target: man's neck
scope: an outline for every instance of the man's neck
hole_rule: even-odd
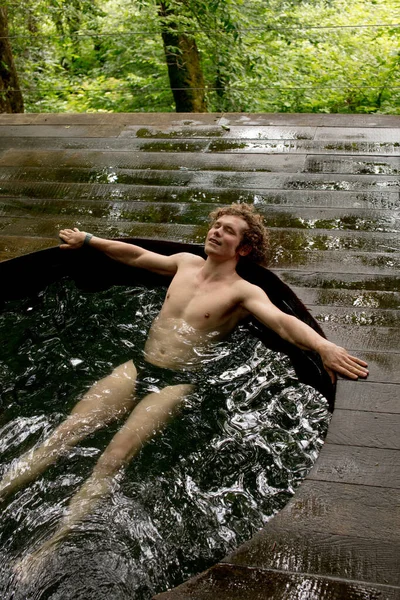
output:
[[[236,268],[238,261],[236,258],[231,259],[223,261],[216,260],[212,257],[208,256],[201,270],[201,276],[203,280],[209,280],[207,281],[229,279],[236,275]]]

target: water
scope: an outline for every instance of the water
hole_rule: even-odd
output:
[[[19,580],[12,567],[28,553],[38,548],[56,529],[72,496],[91,472],[95,462],[119,426],[117,423],[93,435],[31,484],[17,492],[2,508],[0,531],[0,597],[4,600],[103,600],[146,600],[215,563],[262,527],[274,513],[284,506],[317,457],[329,421],[326,403],[319,392],[299,383],[287,358],[269,350],[239,327],[230,340],[220,345],[219,359],[207,365],[207,384],[189,398],[179,416],[140,452],[139,456],[116,478],[113,490],[65,540],[42,568],[31,572],[26,583]],[[81,292],[68,280],[57,282],[33,298],[7,302],[0,317],[2,413],[0,419],[0,471],[4,474],[11,462],[35,444],[43,441],[94,381],[108,374],[115,366],[130,359],[139,360],[149,326],[160,308],[166,290],[116,287],[94,295]]]

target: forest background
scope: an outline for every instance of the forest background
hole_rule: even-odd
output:
[[[3,21],[2,41],[9,43],[17,73],[17,81],[0,86],[0,95],[16,98],[20,89],[25,112],[88,112],[181,111],[375,113],[400,114],[400,0],[37,0],[8,2],[0,16]]]

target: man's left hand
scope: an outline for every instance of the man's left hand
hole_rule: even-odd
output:
[[[366,378],[369,373],[366,362],[349,354],[347,350],[324,339],[324,342],[319,349],[319,353],[323,362],[325,368],[328,372],[333,382],[335,381],[334,372],[345,377],[355,380],[359,378]]]

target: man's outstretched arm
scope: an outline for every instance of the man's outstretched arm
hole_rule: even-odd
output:
[[[262,323],[277,333],[284,339],[302,349],[315,351],[319,353],[325,368],[334,381],[333,371],[351,379],[364,378],[368,376],[367,363],[359,358],[352,356],[343,348],[327,340],[302,321],[279,310],[269,299],[261,288],[250,284],[246,289],[242,303],[245,309]]]
[[[72,229],[64,229],[59,232],[60,239],[65,243],[60,245],[60,248],[64,250],[77,249],[81,248],[85,242],[94,248],[102,252],[113,259],[131,266],[142,268],[164,275],[174,275],[177,270],[179,254],[168,256],[152,252],[138,246],[128,243],[105,239],[95,236],[86,239],[87,233],[76,228]]]

